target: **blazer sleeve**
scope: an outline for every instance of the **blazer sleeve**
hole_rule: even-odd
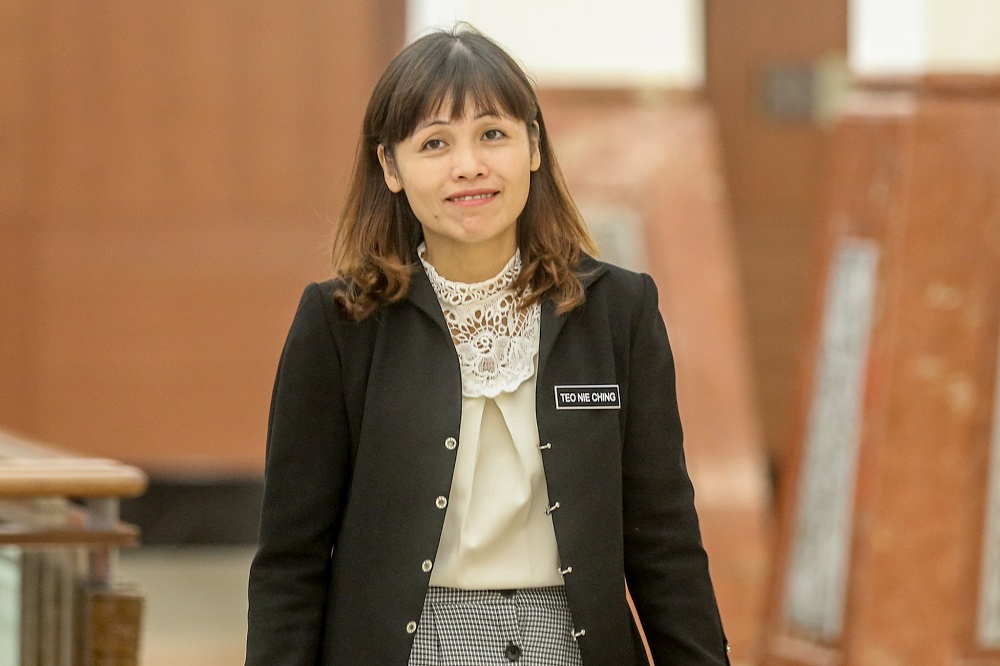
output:
[[[319,659],[332,551],[335,545],[344,493],[350,478],[350,438],[341,378],[341,363],[324,304],[325,296],[316,284],[309,285],[303,293],[280,359],[270,408],[265,467],[265,480],[258,549],[251,566],[249,581],[249,604],[246,666],[314,666]]]
[[[694,503],[694,492],[686,470],[681,426],[676,397],[674,363],[665,327],[658,309],[657,291],[651,277],[643,274],[643,292],[639,314],[635,319],[629,363],[628,400],[623,457],[623,512],[626,579],[655,663],[674,666],[728,664],[726,643],[710,577]]]

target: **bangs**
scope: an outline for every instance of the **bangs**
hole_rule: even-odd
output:
[[[510,57],[492,44],[490,49],[478,48],[477,40],[467,38],[480,36],[466,33],[456,38],[446,34],[450,42],[446,48],[429,49],[411,62],[411,70],[399,78],[404,83],[395,89],[389,102],[382,141],[390,145],[400,142],[411,134],[422,121],[446,113],[449,120],[454,121],[465,115],[467,104],[473,104],[475,112],[519,119],[529,124],[536,119],[537,110],[530,82]]]

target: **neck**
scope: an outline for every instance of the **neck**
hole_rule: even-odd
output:
[[[433,243],[425,238],[426,250],[423,258],[433,266],[439,275],[451,281],[466,283],[474,283],[488,280],[498,275],[504,268],[516,251],[516,242],[486,246],[469,246],[457,247],[446,244]]]

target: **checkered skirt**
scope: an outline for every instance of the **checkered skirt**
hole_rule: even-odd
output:
[[[561,586],[502,591],[492,590],[465,590],[437,587],[428,588],[410,655],[409,666],[567,666],[582,666],[582,656],[573,634],[574,627],[565,591]]]

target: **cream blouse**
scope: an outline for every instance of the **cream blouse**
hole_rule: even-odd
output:
[[[442,533],[430,578],[430,585],[466,589],[502,589],[563,585],[556,542],[550,514],[535,413],[535,397],[540,309],[538,303],[524,311],[517,308],[517,298],[510,286],[520,271],[520,255],[518,251],[498,276],[484,282],[468,284],[445,280],[424,258],[424,246],[419,247],[418,254],[437,296],[458,352],[463,386],[462,414],[455,466]]]

